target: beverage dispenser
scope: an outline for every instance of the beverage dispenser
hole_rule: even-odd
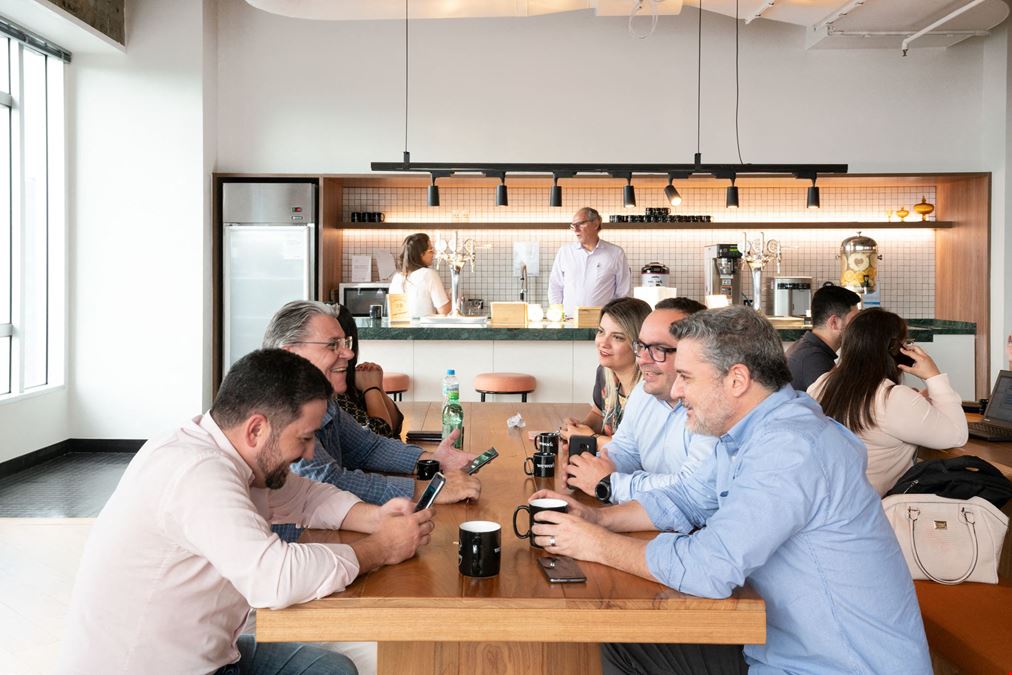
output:
[[[737,305],[742,303],[741,290],[741,262],[742,254],[737,244],[715,244],[704,247],[704,273],[705,295],[710,296],[722,295],[727,298],[727,303]]]
[[[880,305],[880,290],[877,278],[877,262],[883,258],[879,255],[877,241],[858,232],[856,236],[849,237],[841,243],[839,256],[841,273],[840,280],[841,285],[859,294],[862,298],[862,306],[867,307]]]

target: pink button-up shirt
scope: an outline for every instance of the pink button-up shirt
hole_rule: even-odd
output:
[[[360,500],[348,492],[291,474],[281,490],[252,488],[253,472],[207,413],[165,438],[149,441],[136,455],[93,527],[79,570],[65,630],[59,673],[133,673],[144,672],[209,673],[240,658],[235,644],[250,607],[281,608],[342,591],[360,572],[354,551],[347,545],[287,544],[272,533],[269,523],[296,523],[306,527],[339,528],[349,510]]]

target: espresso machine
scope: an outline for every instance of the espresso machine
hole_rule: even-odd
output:
[[[715,244],[704,247],[704,272],[705,296],[712,296],[721,295],[726,297],[729,304],[736,305],[742,303],[741,284],[741,264],[742,254],[737,244]]]

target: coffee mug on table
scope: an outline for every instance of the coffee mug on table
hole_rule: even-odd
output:
[[[500,570],[501,546],[501,526],[497,523],[490,521],[467,521],[460,524],[458,531],[458,569],[462,575],[474,577],[489,577],[497,575]]]
[[[550,453],[554,455],[558,454],[560,434],[557,432],[543,432],[535,435],[535,448],[537,453]]]
[[[516,508],[513,515],[513,528],[515,533],[518,538],[528,538],[532,547],[540,549],[544,547],[535,544],[535,536],[532,531],[531,526],[536,522],[535,515],[542,511],[554,511],[562,513],[568,512],[568,505],[564,500],[552,498],[542,498],[533,500],[528,504],[521,505]],[[517,517],[520,511],[526,511],[528,515],[528,527],[525,533],[520,532],[517,525]]]
[[[541,478],[554,476],[554,472],[556,456],[550,453],[537,453],[532,456],[525,459],[524,466],[524,473],[527,475]]]
[[[440,469],[440,463],[436,460],[426,459],[424,460],[419,460],[416,464],[417,479],[421,480],[431,480]]]

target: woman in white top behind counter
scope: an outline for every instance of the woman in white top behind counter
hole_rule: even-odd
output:
[[[928,354],[908,340],[906,323],[898,315],[876,308],[862,310],[849,323],[843,334],[839,363],[834,368],[815,381],[806,391],[821,404],[826,415],[835,419],[847,427],[865,443],[868,451],[867,477],[880,495],[884,495],[912,465],[917,445],[940,450],[963,446],[968,438],[967,422],[961,406],[961,398]],[[904,372],[924,380],[926,387],[922,392],[899,383]],[[902,365],[903,355],[910,358],[912,365]]]
[[[398,271],[392,277],[389,293],[401,293],[406,295],[409,313],[412,318],[419,318],[436,314],[445,315],[449,313],[451,304],[438,273],[431,268],[434,256],[434,250],[429,236],[424,233],[416,233],[405,238],[397,262]]]

